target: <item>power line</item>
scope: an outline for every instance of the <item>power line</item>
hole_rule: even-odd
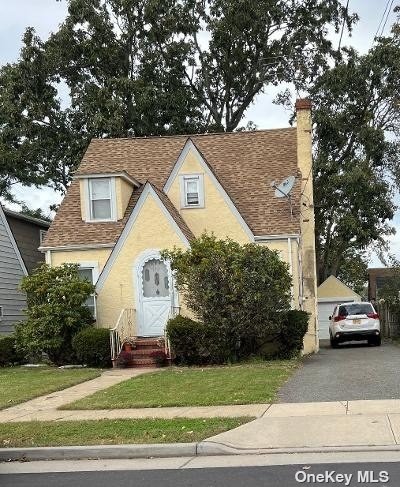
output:
[[[348,14],[348,12],[349,0],[347,0],[347,3],[345,8],[345,12],[343,20],[341,32],[338,47],[338,51],[340,51],[341,43],[343,35],[345,23],[346,18]]]
[[[386,18],[381,31],[381,36],[382,36],[391,11],[394,0],[391,0],[390,5],[387,12]]]
[[[389,6],[390,3],[394,3],[390,1],[392,0],[387,0],[387,2],[384,11],[382,15],[376,32],[373,38],[373,43],[374,43],[377,37],[383,21],[388,10],[390,11]]]

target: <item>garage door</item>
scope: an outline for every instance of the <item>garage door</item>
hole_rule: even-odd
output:
[[[319,326],[319,339],[329,339],[329,318],[333,313],[334,307],[338,304],[345,302],[352,302],[352,300],[348,300],[344,299],[339,301],[336,300],[331,302],[318,302]]]

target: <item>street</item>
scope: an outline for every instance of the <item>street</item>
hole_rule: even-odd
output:
[[[287,465],[281,466],[218,468],[167,470],[139,471],[76,472],[60,473],[28,474],[6,475],[1,478],[1,487],[92,487],[131,486],[152,487],[156,485],[161,485],[165,487],[251,487],[280,486],[289,487],[302,485],[335,484],[354,486],[399,485],[400,473],[400,463],[377,463],[337,465],[333,464],[323,464],[312,466],[304,470],[302,465]],[[364,482],[366,478],[373,482]],[[324,477],[316,477],[320,473]]]
[[[90,487],[129,486],[151,487],[157,485],[165,487],[251,487],[280,486],[284,487],[325,485],[368,486],[398,486],[400,478],[400,451],[362,451],[358,452],[340,452],[305,454],[280,454],[184,458],[121,460],[62,461],[15,463],[0,463],[0,486],[5,487]],[[375,457],[377,461],[369,460]]]

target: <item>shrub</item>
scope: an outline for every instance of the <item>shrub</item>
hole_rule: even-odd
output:
[[[23,361],[23,356],[17,351],[16,346],[16,338],[12,335],[0,337],[0,366],[4,366],[18,364]]]
[[[72,347],[79,361],[90,366],[99,367],[107,367],[111,366],[110,336],[108,329],[90,327],[82,330],[75,335],[72,340]]]
[[[279,335],[279,342],[278,357],[284,359],[292,358],[299,354],[303,347],[303,340],[308,328],[309,313],[301,310],[290,310],[284,314],[284,316]]]
[[[162,252],[163,258],[170,260],[172,269],[176,272],[175,282],[188,307],[205,328],[198,325],[191,330],[195,335],[199,333],[209,337],[206,341],[211,361],[233,361],[259,354],[262,347],[272,336],[278,336],[281,325],[282,313],[289,310],[291,280],[288,265],[281,260],[277,252],[257,244],[242,245],[229,239],[223,240],[205,234],[191,242],[191,247],[184,251],[177,249]],[[192,339],[186,349],[189,358],[198,352]],[[185,335],[182,329],[180,334]]]
[[[212,363],[222,363],[230,360],[230,350],[226,345],[224,338],[215,325],[206,325],[200,322],[195,321],[187,317],[180,315],[168,321],[166,329],[176,364],[197,365]]]
[[[85,301],[94,291],[94,287],[90,282],[79,277],[77,264],[64,264],[59,267],[53,267],[43,264],[30,275],[24,278],[21,285],[22,290],[26,292],[28,308],[26,312],[27,320],[17,325],[16,329],[17,345],[26,355],[35,356],[46,353],[51,361],[58,364],[74,361],[74,356],[71,342],[73,336],[94,321],[89,309],[85,305]]]

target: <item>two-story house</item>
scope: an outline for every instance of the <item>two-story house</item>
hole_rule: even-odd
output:
[[[309,329],[304,341],[305,353],[313,352],[318,349],[311,141],[310,100],[298,100],[296,104],[298,127],[244,132],[175,136],[92,140],[86,152],[41,248],[49,265],[59,265],[66,262],[78,263],[82,273],[96,284],[96,297],[92,304],[98,326],[112,328],[118,324],[119,336],[162,337],[171,309],[181,308],[184,313],[185,305],[175,288],[169,264],[160,259],[160,250],[175,247],[188,248],[191,240],[206,231],[220,238],[228,237],[240,243],[254,242],[279,251],[281,258],[289,264],[292,279],[292,306],[311,312]],[[276,186],[289,176],[294,176],[295,182],[289,196],[276,195]]]

